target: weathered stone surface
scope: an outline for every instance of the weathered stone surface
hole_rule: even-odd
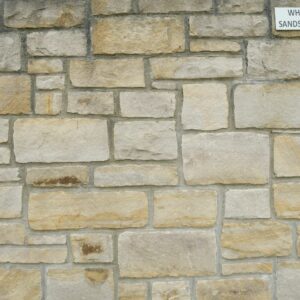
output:
[[[222,274],[225,275],[241,274],[254,273],[271,274],[273,269],[273,267],[272,262],[243,262],[241,263],[226,263],[222,265]]]
[[[46,91],[48,92],[37,92],[35,95],[35,113],[37,114],[56,115],[60,113],[62,108],[62,93],[60,92],[50,92]]]
[[[154,282],[152,286],[152,300],[160,300],[171,299],[190,300],[191,298],[191,291],[189,282],[183,281],[168,281],[166,282]]]
[[[216,300],[254,300],[252,299],[261,300],[270,300],[272,297],[271,284],[267,278],[243,277],[242,278],[230,279],[203,280],[197,281],[197,300],[215,299]]]
[[[300,227],[298,224],[297,226],[297,252],[298,258],[300,255]]]
[[[8,269],[0,268],[0,280],[1,300],[40,300],[42,296],[41,285],[41,275],[39,269]]]
[[[155,227],[211,227],[216,223],[217,211],[217,192],[210,190],[169,190],[167,191],[158,191],[154,193],[154,218],[153,222]]]
[[[300,118],[299,114],[300,108],[298,97],[300,90],[300,84],[296,82],[297,83],[282,83],[260,84],[255,84],[239,85],[235,90],[234,97],[235,119],[236,127],[241,128],[253,127],[262,128],[291,128],[300,127]]]
[[[297,300],[299,299],[300,289],[299,283],[300,277],[300,263],[296,261],[288,261],[284,262],[278,263],[276,275],[277,298],[279,300]]]
[[[0,182],[19,181],[20,179],[20,170],[19,168],[7,167],[1,167],[0,170]]]
[[[118,293],[119,295],[119,300],[146,300],[147,298],[147,288],[146,283],[133,283],[121,282],[119,285]]]
[[[239,42],[227,40],[209,39],[192,39],[190,42],[190,50],[193,52],[240,52],[241,50],[241,46]]]
[[[160,13],[183,12],[209,12],[212,8],[212,0],[184,0],[186,1],[178,0],[171,0],[173,1],[165,0],[139,0],[139,8],[141,12],[146,13]]]
[[[11,244],[20,245],[24,244],[25,238],[25,228],[23,224],[19,223],[0,223],[0,245],[5,244]]]
[[[164,164],[156,164],[150,163],[152,164],[112,164],[104,166],[100,166],[95,169],[94,178],[94,182],[95,186],[100,187],[107,187],[130,186],[136,186],[151,185],[155,186],[172,185],[176,185],[178,182],[177,166],[173,164],[168,165]]]
[[[119,14],[130,13],[131,11],[131,0],[91,0],[91,6],[92,14],[95,15],[102,15]]]
[[[216,272],[215,266],[216,252],[215,236],[214,231],[165,231],[161,232],[155,231],[147,231],[143,232],[126,232],[119,235],[119,264],[121,277],[131,277],[136,278],[141,277],[145,277],[149,278],[153,277],[174,276],[193,276],[210,275]]]
[[[21,185],[13,185],[9,186],[1,186],[0,189],[0,218],[16,218],[21,217],[22,207],[22,189],[23,189]]]
[[[63,62],[61,59],[55,58],[45,59],[47,58],[37,58],[35,59],[29,59],[27,69],[28,67],[28,73],[33,74],[47,74],[63,72]]]
[[[254,13],[263,12],[265,3],[264,0],[220,0],[219,3],[218,8],[219,12],[224,13]]]
[[[75,186],[84,185],[88,184],[89,175],[87,166],[78,166],[73,165],[73,166],[46,167],[31,167],[27,168],[26,183],[37,187],[56,187],[60,186],[65,187],[70,187]]]
[[[207,37],[224,37],[262,36],[266,35],[268,31],[268,21],[267,17],[258,15],[217,15],[219,16],[211,15],[203,15],[199,16],[190,16],[190,36]]]
[[[275,221],[249,221],[247,222],[225,222],[223,226],[221,241],[222,245],[222,254],[224,258],[232,259],[278,256],[288,256],[291,251],[292,243],[291,228],[287,224]]]
[[[139,92],[120,92],[120,103],[121,115],[124,117],[141,117],[164,118],[173,117],[175,112],[176,102],[176,94],[173,92],[161,91],[157,92],[149,91],[146,92],[143,91]]]
[[[296,135],[278,135],[280,136],[275,136],[274,141],[274,171],[276,176],[281,177],[291,177],[300,175],[300,163],[299,165],[300,157],[300,136]]]
[[[117,17],[97,19],[93,24],[92,32],[93,54],[114,54],[118,53],[137,54],[143,53],[148,54],[180,52],[185,50],[184,31],[184,19],[180,16],[167,17],[147,16],[128,16],[124,17]]]
[[[44,1],[26,0],[4,0],[4,22],[7,27],[22,28],[56,27],[72,27],[83,23],[84,19],[84,1],[80,0],[66,0],[54,1],[48,0]]]
[[[48,235],[43,235],[33,234],[31,235],[27,235],[26,239],[26,243],[30,245],[65,245],[66,243],[66,236],[62,234]]]
[[[0,143],[4,143],[8,141],[9,122],[9,120],[7,119],[0,119]]]
[[[225,217],[228,218],[270,218],[271,216],[270,208],[269,189],[231,189],[226,192],[225,197]]]
[[[90,228],[106,228],[141,227],[147,223],[147,198],[145,193],[141,192],[132,192],[128,191],[116,192],[83,192],[75,191],[71,192],[59,191],[43,192],[31,193],[29,201],[29,223],[31,227],[36,230],[50,230],[67,229]]]
[[[62,269],[49,269],[47,273],[47,278],[46,282],[47,288],[47,299],[56,300],[64,299],[65,300],[83,299],[96,300],[101,299],[110,300],[114,300],[114,289],[113,272],[111,269],[95,268],[86,269],[76,268]]]
[[[152,85],[151,83],[152,88],[160,90],[175,90],[177,89],[177,85],[176,81],[159,80],[155,80],[157,81],[152,81]]]
[[[20,36],[16,33],[1,33],[0,36],[0,71],[16,71],[20,70],[21,66],[21,43]]]
[[[182,119],[183,129],[215,130],[228,127],[228,111],[227,88],[225,84],[221,83],[202,83],[200,84],[187,84],[183,85],[183,96]]]
[[[55,75],[40,75],[36,76],[36,88],[39,89],[45,89],[49,90],[58,89],[62,89],[64,88],[65,80],[65,75],[63,74],[57,74]]]
[[[211,133],[187,134],[183,135],[183,166],[184,176],[187,183],[192,185],[197,184],[210,184],[214,183],[231,184],[245,183],[256,184],[262,184],[268,182],[269,170],[269,135],[253,133],[231,133]]]
[[[248,45],[247,55],[248,59],[248,73],[251,77],[265,79],[287,79],[300,78],[300,62],[298,59],[300,48],[300,41],[296,40],[284,40],[254,41],[249,40]]]
[[[31,92],[31,88],[30,77],[27,75],[2,75],[0,78],[0,99],[1,97],[0,106],[0,115],[7,114],[29,114],[31,111],[30,98]]]
[[[300,183],[278,183],[273,185],[274,200],[274,204],[275,210],[277,217],[287,219],[300,219]]]
[[[93,233],[87,234],[71,234],[71,242],[73,258],[75,263],[83,263],[104,262],[112,262],[113,258],[113,242],[111,234],[99,233]]]
[[[38,118],[34,119],[19,119],[14,124],[14,148],[17,161],[22,163],[31,162],[58,162],[101,161],[107,160],[109,156],[108,146],[107,127],[106,121],[91,119],[47,119]]]
[[[138,121],[132,122],[124,121],[115,123],[114,132],[115,159],[120,160],[128,159],[133,160],[171,160],[177,158],[177,144],[175,128],[175,121]]]
[[[26,264],[39,263],[65,263],[67,256],[67,248],[64,246],[42,246],[44,247],[36,246],[29,247],[23,246],[2,246],[0,249],[0,263],[22,263]]]
[[[84,114],[98,114],[109,115],[114,113],[114,97],[112,92],[100,92],[78,91],[68,91],[68,106],[67,110],[71,113]]]
[[[144,64],[142,59],[138,58],[131,58],[129,59],[100,59],[92,61],[84,60],[71,60],[70,65],[70,79],[73,86],[78,87],[127,87],[145,87],[144,74]]]
[[[208,78],[239,77],[243,75],[243,70],[242,59],[239,57],[172,57],[154,58],[150,59],[150,63],[154,79],[187,79]]]
[[[27,50],[30,55],[35,56],[82,56],[86,55],[87,40],[84,31],[79,29],[75,29],[73,30],[53,30],[38,32],[34,32],[27,34]]]
[[[10,152],[9,148],[5,147],[1,147],[0,150],[0,164],[9,164],[10,162]]]

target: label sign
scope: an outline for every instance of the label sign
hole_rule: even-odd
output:
[[[296,30],[300,30],[300,7],[276,7],[275,10],[275,16],[276,30],[281,31]]]

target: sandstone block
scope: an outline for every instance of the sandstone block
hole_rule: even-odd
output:
[[[119,300],[146,300],[147,298],[147,287],[145,283],[133,283],[121,282],[119,285],[118,293],[119,295]]]
[[[48,235],[31,234],[26,236],[26,243],[29,245],[65,245],[66,243],[66,236],[62,234]]]
[[[21,66],[21,43],[20,36],[16,33],[1,33],[0,36],[0,71],[16,71],[20,70]]]
[[[62,108],[62,93],[60,92],[50,92],[46,91],[48,92],[36,92],[35,97],[35,113],[38,114],[52,115],[56,115],[60,113]]]
[[[65,75],[63,74],[56,74],[54,75],[40,75],[36,76],[36,88],[39,89],[43,90],[44,89],[48,90],[59,89],[63,89],[65,84]]]
[[[8,141],[9,125],[9,120],[7,119],[0,119],[0,143],[4,143]]]
[[[219,12],[224,13],[256,13],[263,12],[265,3],[264,0],[220,0],[219,3],[218,8]]]
[[[95,15],[104,15],[117,14],[121,14],[130,13],[131,11],[131,0],[91,0],[91,4],[92,14]]]
[[[222,265],[222,274],[225,275],[241,274],[254,273],[271,274],[273,269],[273,267],[272,262],[254,262],[250,261],[252,262],[232,263],[226,263]]]
[[[9,164],[10,162],[10,152],[9,148],[5,147],[1,147],[0,150],[0,164]]]
[[[227,40],[210,39],[206,39],[200,38],[202,39],[192,39],[190,42],[190,50],[193,52],[203,52],[201,51],[208,52],[240,52],[241,50],[241,46],[239,42]]]
[[[152,300],[160,300],[171,299],[175,297],[175,299],[177,298],[181,300],[190,300],[191,298],[191,291],[189,282],[181,281],[168,281],[166,282],[154,282],[152,286]]]
[[[0,226],[0,245],[7,244],[16,245],[20,245],[24,244],[25,238],[25,228],[23,224],[19,223],[1,223]]]
[[[12,186],[6,185],[8,186],[1,186],[0,189],[0,218],[16,218],[21,217],[22,207],[22,193],[23,187],[20,185],[10,185]]]
[[[1,167],[0,170],[0,182],[8,182],[12,181],[12,182],[21,180],[20,179],[20,170],[19,168],[7,167]]]
[[[55,58],[46,59],[44,58],[38,58],[34,59],[29,59],[27,69],[28,67],[28,73],[33,74],[45,74],[58,73],[63,72],[63,62],[61,59]]]

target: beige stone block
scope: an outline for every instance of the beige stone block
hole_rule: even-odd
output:
[[[121,14],[130,13],[131,11],[131,0],[91,0],[91,6],[92,14],[95,15],[104,15],[117,14]]]
[[[48,92],[36,92],[35,97],[35,113],[38,114],[52,115],[56,115],[60,113],[62,108],[62,93],[60,92],[50,92],[46,91]]]
[[[142,227],[146,225],[148,216],[147,210],[148,210],[147,198],[144,192],[125,191],[119,192],[98,192],[88,191],[90,192],[76,191],[69,192],[61,191],[54,191],[50,192],[41,192],[31,193],[29,200],[28,216],[30,227],[35,230],[51,230],[68,229],[91,228],[115,228]]]
[[[159,80],[155,80],[157,81],[152,81],[152,85],[151,83],[152,88],[159,90],[175,90],[177,89],[177,85],[176,81]]]
[[[19,168],[9,167],[1,167],[0,170],[0,182],[12,182],[19,181],[21,177],[20,174],[20,170]]]
[[[292,242],[291,229],[288,224],[269,220],[271,221],[258,221],[236,222],[225,222],[223,226],[221,239],[222,249],[222,254],[224,258],[229,259],[252,258],[259,257],[288,256],[291,252]]]
[[[118,259],[121,277],[142,278],[162,277],[167,276],[173,277],[186,276],[198,276],[211,275],[215,273],[216,246],[215,235],[214,231],[188,231],[154,231],[126,232],[119,235],[119,244]]]
[[[182,124],[184,129],[213,130],[228,128],[228,111],[227,88],[225,84],[221,83],[203,83],[199,84],[183,84],[183,96],[182,119]]]
[[[194,39],[190,40],[190,50],[193,52],[240,52],[241,50],[241,46],[239,42],[235,41],[227,40],[209,39],[206,39],[200,38],[202,39]]]
[[[217,192],[212,190],[168,190],[166,191],[156,191],[154,194],[154,227],[210,227],[215,225],[217,214]]]
[[[25,228],[23,224],[19,223],[0,223],[0,245],[7,244],[16,245],[20,245],[24,244],[25,238]]]
[[[8,142],[9,125],[9,119],[0,119],[0,143],[3,143]]]
[[[119,285],[118,292],[119,296],[119,300],[147,300],[147,288],[146,283],[133,283],[121,282]]]
[[[49,235],[31,234],[30,234],[26,236],[26,243],[29,245],[64,245],[67,243],[66,239],[66,235],[62,234]]]
[[[92,26],[92,34],[93,54],[114,54],[118,53],[133,54],[153,54],[164,53],[183,52],[185,48],[184,31],[184,18],[180,16],[156,17],[158,16],[127,16],[125,17],[120,17],[104,18],[95,20]]]
[[[33,59],[29,59],[27,68],[29,74],[45,74],[58,73],[63,72],[63,63],[62,59],[56,58],[37,58]]]
[[[6,219],[9,218],[16,218],[21,217],[22,209],[22,193],[23,187],[20,185],[9,185],[5,186],[1,186],[0,189],[0,218]]]
[[[9,164],[10,162],[10,149],[6,147],[1,147],[0,150],[0,164]]]
[[[0,71],[16,71],[20,70],[21,66],[21,41],[20,36],[16,33],[10,32],[12,33],[1,33],[0,36]]]
[[[218,7],[218,11],[222,13],[256,13],[263,12],[265,4],[264,0],[220,0],[219,3]]]
[[[56,74],[54,75],[40,75],[36,76],[36,88],[42,90],[46,89],[47,90],[60,89],[60,90],[64,89],[65,83],[65,75],[63,74]]]
[[[183,281],[167,281],[165,282],[154,282],[152,285],[152,300],[159,300],[172,299],[189,300],[191,299],[191,291],[189,282]]]
[[[222,274],[225,275],[243,274],[252,273],[272,274],[273,266],[272,262],[254,262],[250,261],[252,262],[248,262],[228,263],[222,264]]]

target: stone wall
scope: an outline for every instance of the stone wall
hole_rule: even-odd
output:
[[[0,294],[1,300],[228,300],[300,300],[300,180],[300,31],[280,32],[274,30],[273,6],[300,6],[300,0],[19,0],[3,0],[1,4],[0,65]]]

